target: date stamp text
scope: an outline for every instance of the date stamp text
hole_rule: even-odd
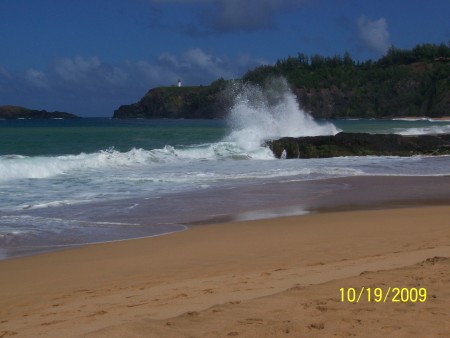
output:
[[[348,288],[340,288],[340,301],[343,302],[355,303],[366,302],[384,303],[388,302],[397,303],[414,303],[418,302],[423,303],[427,300],[427,289],[423,287],[419,288],[411,287],[412,288],[402,287],[387,287],[383,288],[377,287],[376,288],[366,287],[356,288],[350,287]]]

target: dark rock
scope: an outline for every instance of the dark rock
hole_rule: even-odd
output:
[[[29,119],[75,119],[81,117],[69,113],[56,111],[54,112],[50,112],[43,110],[35,110],[17,106],[12,106],[0,106],[0,118],[3,119],[22,119],[20,118]]]
[[[348,133],[342,132],[332,136],[298,137],[299,138],[286,137],[276,140],[267,141],[267,144],[273,152],[276,158],[281,158],[285,152],[287,159],[296,158],[324,158],[344,156],[402,156],[425,155],[450,155],[450,134],[430,135],[406,136],[391,134]]]

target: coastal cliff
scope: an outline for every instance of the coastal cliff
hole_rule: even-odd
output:
[[[160,87],[149,90],[139,102],[133,104],[120,106],[114,113],[113,118],[175,118],[198,119],[205,119],[220,118],[225,117],[227,104],[220,93],[225,89],[226,80],[220,79],[207,86],[173,87]]]
[[[64,112],[54,111],[56,112],[50,112],[43,110],[35,110],[22,107],[18,106],[13,106],[8,105],[4,106],[0,106],[0,118],[3,119],[72,119],[81,118],[76,115]]]
[[[301,54],[278,61],[273,65],[265,65],[249,71],[238,81],[259,85],[263,85],[268,79],[279,76],[286,78],[301,107],[317,118],[385,118],[415,116],[440,117],[450,115],[450,46],[426,44],[416,46],[413,50],[403,50],[391,48],[385,56],[376,61],[359,62],[352,59],[347,52],[344,56],[324,57],[318,55],[308,56]],[[222,92],[231,81],[220,79],[208,86],[190,87],[160,87],[150,90],[139,102],[119,107],[114,113],[114,118],[220,118],[226,115],[230,102],[223,98]]]

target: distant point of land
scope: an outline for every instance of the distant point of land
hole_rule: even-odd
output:
[[[45,110],[39,110],[29,109],[24,107],[8,105],[3,105],[5,106],[0,106],[0,119],[72,119],[81,118],[78,116],[70,113],[57,111],[53,112],[49,112]]]

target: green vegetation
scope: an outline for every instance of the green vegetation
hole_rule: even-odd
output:
[[[220,93],[225,89],[227,81],[221,78],[206,86],[170,87],[160,87],[152,89],[138,102],[130,105],[122,105],[114,113],[114,118],[189,118],[194,119],[223,117],[226,109],[221,102],[220,97]]]
[[[54,112],[50,112],[43,110],[37,110],[29,109],[24,107],[8,105],[0,106],[0,118],[3,119],[48,119],[56,119],[54,118],[63,119],[70,119],[79,118],[78,116],[69,113],[56,111]]]
[[[429,44],[418,45],[413,50],[403,50],[392,47],[385,56],[375,62],[370,60],[362,63],[354,61],[347,52],[342,56],[324,57],[319,55],[307,56],[301,53],[296,57],[290,57],[278,61],[274,66],[262,66],[246,73],[242,79],[259,85],[271,76],[283,76],[287,79],[303,106],[317,117],[381,117],[404,116],[428,116],[433,117],[442,116],[450,113],[450,43],[437,45]]]
[[[275,65],[266,65],[247,72],[241,81],[257,84],[262,84],[272,77],[281,76],[286,78],[302,107],[317,118],[347,118],[360,117],[373,118],[416,116],[438,117],[450,115],[450,41],[448,45],[422,44],[411,50],[405,50],[392,47],[385,56],[376,61],[356,62],[347,52],[342,56],[325,57],[318,55],[307,56],[301,53],[294,57],[278,60]],[[151,89],[138,103],[122,106],[113,113],[116,118],[219,118],[225,116],[231,103],[224,90],[229,82],[221,78],[207,86],[193,87],[167,87]]]

